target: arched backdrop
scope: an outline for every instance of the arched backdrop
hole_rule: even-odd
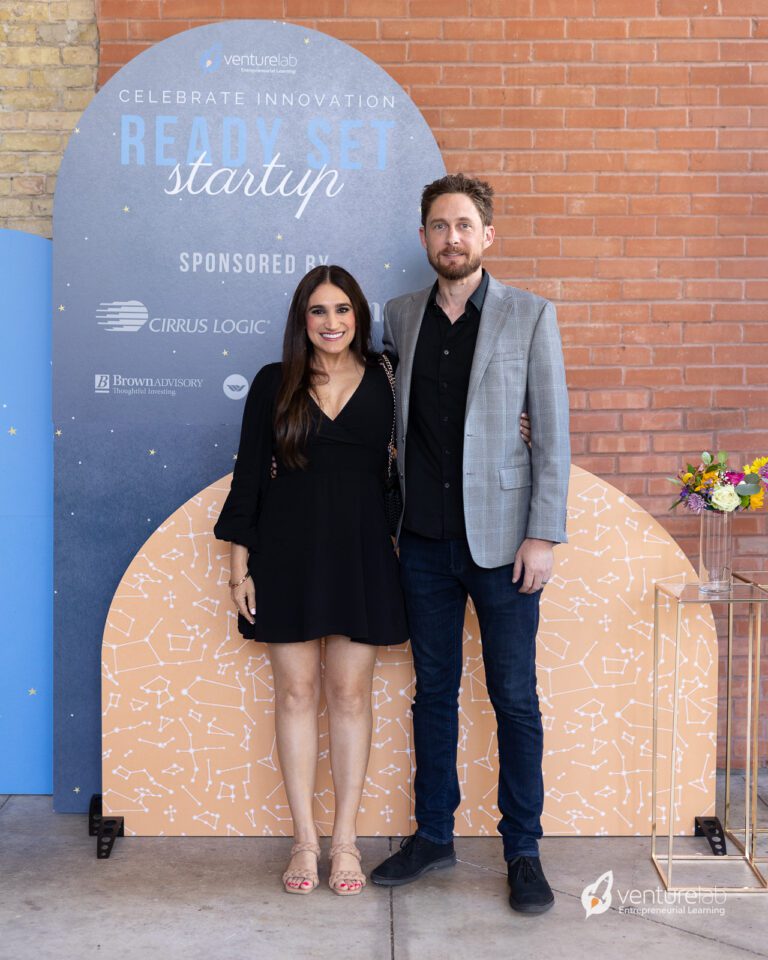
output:
[[[104,811],[125,817],[128,835],[290,835],[291,823],[275,748],[272,680],[265,645],[241,639],[227,589],[229,546],[213,538],[212,527],[230,486],[225,476],[191,498],[162,523],[138,551],[117,588],[108,613],[102,656]],[[696,580],[689,562],[661,526],[631,499],[587,471],[573,467],[568,507],[569,544],[557,548],[555,573],[543,595],[536,667],[545,732],[545,832],[566,835],[629,835],[650,832],[653,583]],[[717,638],[709,606],[683,608],[681,718],[675,747],[678,779],[674,808],[675,832],[692,833],[694,816],[714,811],[717,692]],[[408,646],[382,649],[375,673],[373,745],[358,828],[361,835],[405,834],[412,831],[410,702],[414,691]],[[459,770],[463,801],[455,828],[460,835],[493,835],[498,817],[496,806],[497,752],[495,722],[485,686],[477,622],[470,603],[465,624],[464,677],[460,706]],[[669,750],[672,655],[669,624],[662,619],[660,722],[662,755]],[[323,726],[315,812],[320,832],[330,833],[334,796],[329,773],[327,728]],[[665,831],[670,805],[664,772],[660,771],[660,831]]]

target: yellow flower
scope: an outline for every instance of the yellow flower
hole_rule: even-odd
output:
[[[760,492],[750,497],[750,505],[749,509],[761,509],[764,505],[764,491],[762,488]]]
[[[695,487],[695,491],[697,492],[703,489],[707,489],[713,486],[718,481],[719,477],[718,471],[707,471],[702,476],[700,484]]]
[[[757,473],[760,468],[768,464],[768,456],[764,457],[760,457],[755,459],[751,465],[745,465],[743,469],[743,473]]]
[[[682,475],[682,483],[687,484],[692,480],[693,476],[694,475],[689,472],[687,472]]]

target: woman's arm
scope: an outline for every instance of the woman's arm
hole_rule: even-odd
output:
[[[269,480],[273,445],[272,419],[274,398],[279,378],[279,365],[271,364],[261,369],[254,379],[245,403],[239,447],[230,490],[214,528],[214,534],[218,539],[230,541],[251,549],[256,548],[256,528],[261,497],[266,484]]]
[[[233,542],[231,546],[230,561],[230,585],[232,598],[239,612],[249,623],[254,624],[253,614],[255,616],[255,587],[253,581],[248,572],[248,550],[245,546]]]

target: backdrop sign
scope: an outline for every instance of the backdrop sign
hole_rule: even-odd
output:
[[[301,275],[317,264],[339,262],[360,279],[378,321],[386,298],[427,283],[429,276],[416,231],[419,187],[444,171],[439,150],[426,123],[408,96],[382,69],[350,47],[325,35],[281,22],[244,21],[218,24],[180,34],[137,57],[106,85],[79,123],[62,166],[56,209],[56,291],[64,309],[56,328],[56,405],[71,415],[134,422],[159,418],[213,423],[233,419],[232,402],[244,399],[255,356],[273,359],[279,352],[287,302]]]
[[[359,280],[373,307],[375,338],[380,339],[381,306],[390,297],[427,285],[432,277],[418,239],[418,205],[421,186],[446,172],[436,142],[414,103],[382,69],[350,47],[321,33],[281,22],[231,21],[190,30],[146,50],[112,78],[90,104],[71,139],[59,173],[54,215],[54,415],[57,427],[55,526],[55,805],[58,810],[84,810],[90,793],[100,791],[100,652],[105,619],[115,588],[142,544],[183,502],[231,470],[244,400],[251,378],[263,364],[278,358],[289,300],[301,275],[320,262],[344,264]]]

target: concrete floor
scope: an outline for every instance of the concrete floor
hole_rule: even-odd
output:
[[[508,908],[500,839],[460,837],[455,844],[460,861],[456,868],[429,874],[414,884],[394,891],[369,885],[359,898],[337,898],[323,885],[308,897],[286,896],[278,883],[292,842],[286,838],[119,838],[109,860],[97,860],[84,815],[55,815],[48,796],[0,796],[0,959],[5,960],[77,960],[81,958],[189,960],[336,960],[502,960],[518,955],[571,959],[603,957],[715,960],[768,956],[768,895],[729,895],[723,904],[659,905],[647,916],[623,913],[621,898],[633,890],[645,892],[646,907],[660,891],[650,859],[648,838],[546,838],[542,843],[542,861],[557,897],[554,909],[540,917],[517,916]],[[580,901],[582,889],[609,869],[614,873],[613,902],[608,912],[586,918]],[[361,839],[364,870],[369,871],[397,845],[397,839]],[[732,882],[744,868],[721,864],[718,880]],[[328,878],[326,861],[321,865],[321,885]],[[704,841],[685,840],[679,843],[700,846]],[[694,913],[704,906],[718,913]]]

